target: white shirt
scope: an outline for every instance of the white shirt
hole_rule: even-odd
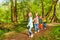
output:
[[[28,22],[28,26],[33,27],[33,22],[32,17],[29,17]]]

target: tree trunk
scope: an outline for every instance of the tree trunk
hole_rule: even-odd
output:
[[[59,3],[59,9],[60,7],[60,1]]]
[[[54,3],[54,1],[52,0],[52,4],[46,15],[45,15],[48,22],[48,19],[49,15],[52,10]],[[51,19],[50,17],[49,19]]]
[[[17,18],[16,9],[16,0],[15,0],[15,4],[13,1],[14,0],[11,0],[11,21],[13,22],[17,22]],[[14,5],[15,5],[15,6],[14,7]]]
[[[13,4],[13,0],[9,0],[11,1],[11,20],[13,23],[13,11],[14,7]]]
[[[49,10],[46,15],[46,16],[50,16],[49,15],[52,9],[52,4]]]
[[[51,22],[55,22],[57,18],[56,13],[56,5],[58,0],[57,0],[55,1],[54,2],[54,7],[53,5],[54,10],[52,20],[51,18]]]
[[[44,16],[44,9],[43,0],[41,0],[42,4],[42,19]]]
[[[17,22],[17,0],[15,0],[15,7],[14,9],[15,11],[14,10],[15,14],[14,17],[15,15],[14,19],[15,17],[15,22]]]

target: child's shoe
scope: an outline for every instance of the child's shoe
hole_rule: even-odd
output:
[[[45,30],[47,29],[45,28],[44,28]]]
[[[33,38],[33,34],[32,33],[31,38]]]
[[[35,33],[37,33],[36,31]]]
[[[38,31],[39,33],[39,30]]]

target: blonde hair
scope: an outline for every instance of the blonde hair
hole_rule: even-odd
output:
[[[28,16],[32,16],[32,13],[30,12],[29,11]]]

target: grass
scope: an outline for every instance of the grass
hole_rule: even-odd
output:
[[[7,33],[11,31],[15,31],[16,33],[24,31],[26,29],[26,25],[24,24],[17,24],[15,28],[9,28],[12,30],[3,29],[5,30],[1,29],[0,30],[0,40],[1,40],[5,37],[3,36],[6,32]]]
[[[49,33],[48,36],[46,35],[41,36],[37,38],[36,36],[33,40],[60,40],[60,25],[55,26]]]
[[[59,37],[60,33],[60,25],[57,26],[53,29],[52,30],[50,33],[50,36],[53,38],[51,39],[60,40],[60,35]]]
[[[51,31],[50,31],[48,36],[44,35],[39,37],[36,37],[32,40],[60,40],[60,25],[55,26]],[[10,31],[21,32],[24,31],[26,28],[27,30],[26,25],[21,24],[17,24],[19,25],[15,25],[17,26]],[[6,33],[9,32],[9,30],[1,30],[0,28],[0,39],[3,39],[5,37],[2,35]]]
[[[25,30],[27,28],[26,25],[20,24],[16,25],[16,28],[12,29],[17,32],[21,32]]]
[[[3,34],[9,32],[9,30],[1,30],[0,28],[0,39],[2,39],[4,37]]]
[[[50,32],[48,36],[44,35],[46,36],[39,37],[41,38],[38,40],[60,40],[60,25],[56,26],[50,31]]]

